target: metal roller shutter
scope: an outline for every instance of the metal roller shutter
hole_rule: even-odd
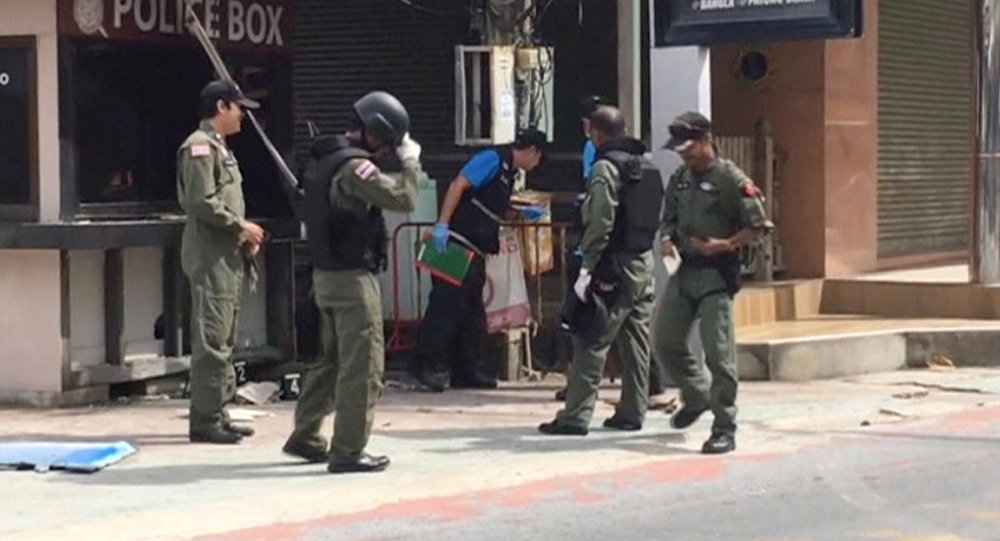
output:
[[[973,0],[879,0],[878,87],[878,256],[887,257],[965,249],[969,241],[970,190],[972,177],[974,87],[973,82]]]
[[[308,138],[306,120],[311,120],[325,133],[337,133],[344,129],[352,103],[365,92],[380,89],[392,92],[405,103],[411,116],[411,131],[424,147],[424,152],[453,148],[454,80],[453,46],[464,41],[469,30],[468,0],[441,0],[413,2],[420,5],[432,7],[434,13],[417,10],[397,0],[294,0],[295,21],[293,62],[296,125],[295,129],[296,149],[301,153],[305,151]]]

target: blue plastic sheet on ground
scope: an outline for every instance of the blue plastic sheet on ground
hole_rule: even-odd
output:
[[[14,442],[0,442],[0,466],[19,468],[32,468],[39,473],[54,469],[63,469],[76,472],[92,473],[118,461],[136,452],[135,448],[125,441],[111,442],[29,442],[18,441]]]

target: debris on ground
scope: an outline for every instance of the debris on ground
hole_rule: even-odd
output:
[[[668,399],[659,395],[649,398],[647,409],[651,411],[658,410],[663,410],[665,414],[673,414],[679,407],[677,397],[672,397]],[[620,404],[620,399],[616,397],[614,398],[605,398],[601,401],[616,408],[617,409]]]
[[[248,382],[237,387],[235,401],[240,404],[261,405],[279,401],[280,385],[274,382],[267,381],[261,382]]]
[[[897,393],[892,395],[892,398],[903,399],[908,399],[923,398],[929,395],[929,391],[923,390],[924,391],[905,392]]]
[[[928,367],[934,370],[953,370],[956,368],[954,362],[946,356],[939,354],[932,354],[927,357],[926,363]]]
[[[251,422],[262,417],[275,417],[273,413],[269,412],[244,408],[225,408],[230,420],[236,422]],[[175,411],[177,412],[179,418],[185,419],[189,417],[189,409],[180,409]]]
[[[671,397],[670,399],[664,400],[657,397],[651,397],[649,401],[648,410],[663,410],[665,414],[672,414],[679,409],[677,397]]]
[[[973,387],[959,387],[936,384],[931,384],[914,381],[909,381],[905,382],[900,382],[892,383],[893,386],[909,386],[948,392],[964,393],[981,394],[998,394]]]

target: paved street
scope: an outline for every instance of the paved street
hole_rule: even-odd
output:
[[[559,408],[551,398],[558,379],[486,392],[451,392],[436,396],[389,389],[380,408],[371,451],[389,453],[394,463],[385,474],[331,477],[321,465],[299,465],[278,452],[290,422],[290,403],[262,407],[273,415],[255,422],[259,435],[234,448],[186,444],[180,401],[144,402],[121,406],[60,411],[0,410],[0,438],[127,438],[141,450],[136,455],[97,474],[0,472],[0,535],[5,539],[476,539],[658,539],[809,540],[869,539],[937,541],[1000,540],[1000,369],[968,369],[948,372],[907,371],[809,383],[747,383],[742,386],[739,451],[720,458],[697,454],[711,421],[706,417],[685,434],[670,430],[662,413],[652,412],[642,432],[626,434],[598,428],[612,407],[601,405],[588,438],[542,437],[533,428]],[[611,399],[617,391],[609,386],[601,395]]]

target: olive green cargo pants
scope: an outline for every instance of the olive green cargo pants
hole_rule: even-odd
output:
[[[375,406],[383,388],[384,354],[383,326],[379,285],[374,274],[363,270],[341,271],[314,270],[313,287],[315,300],[321,316],[321,334],[323,353],[321,361],[306,374],[302,392],[295,411],[295,428],[290,438],[316,448],[326,448],[326,442],[320,434],[321,425],[326,416],[336,411],[333,434],[330,446],[331,460],[350,460],[358,457],[366,446],[372,429]]]
[[[214,264],[205,266],[188,275],[191,289],[191,328],[190,409],[189,424],[192,429],[198,429],[218,424],[224,420],[223,406],[235,396],[236,378],[232,363],[243,278],[242,264],[229,264],[223,259]]]
[[[736,428],[738,372],[737,365],[732,300],[728,292],[719,289],[720,279],[714,269],[691,269],[682,267],[677,275],[670,280],[654,315],[656,355],[663,363],[671,377],[679,386],[684,407],[696,409],[711,409],[714,415],[713,434],[733,434]],[[707,377],[701,360],[695,358],[688,346],[688,336],[694,321],[700,317],[700,335],[705,354],[705,362],[712,378]]]

